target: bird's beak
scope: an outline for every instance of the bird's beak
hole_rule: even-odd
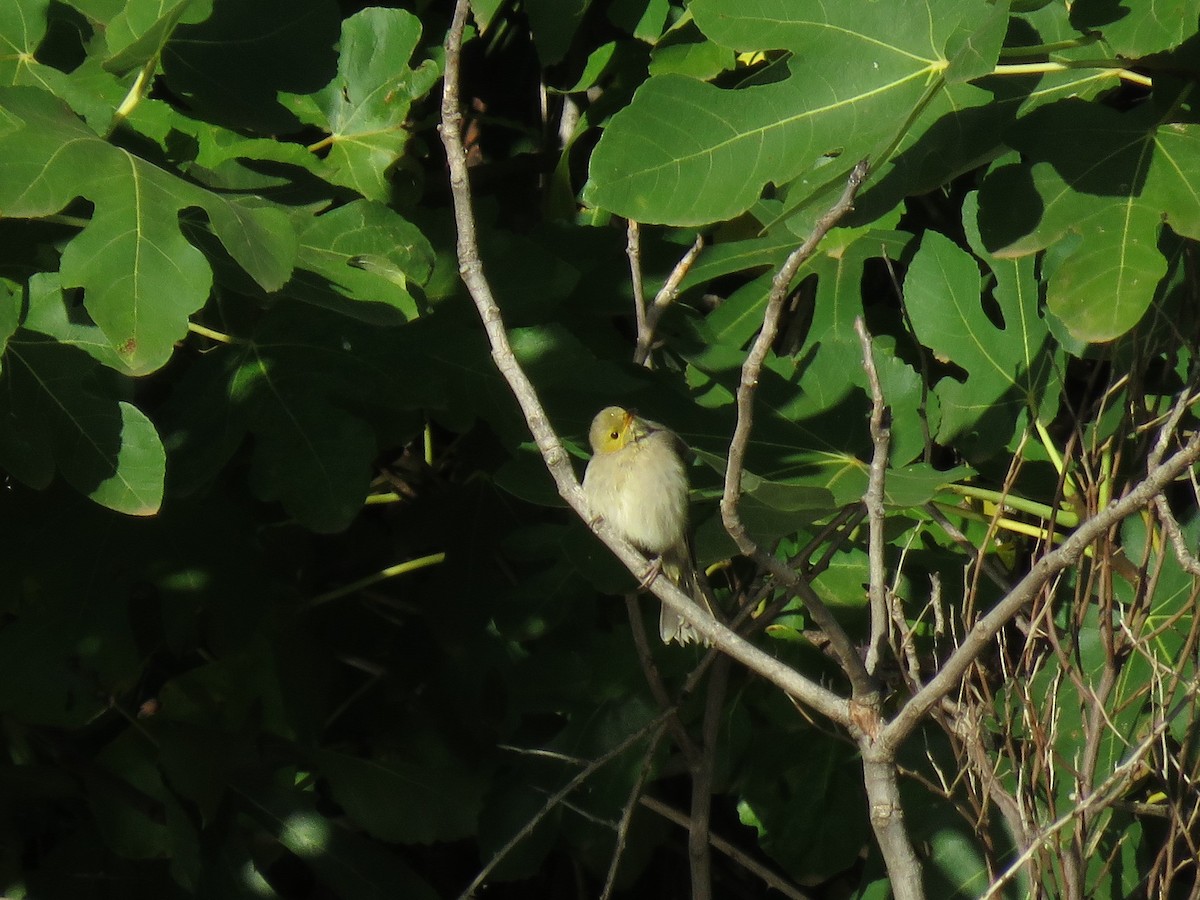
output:
[[[638,441],[645,437],[648,432],[643,421],[637,418],[635,410],[630,409],[626,411],[622,424],[624,432],[628,435],[630,440],[634,441]]]

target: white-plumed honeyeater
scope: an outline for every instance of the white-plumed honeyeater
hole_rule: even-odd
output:
[[[607,407],[597,414],[591,425],[589,436],[593,455],[584,474],[583,486],[593,512],[630,543],[661,561],[662,571],[681,591],[707,607],[707,602],[699,588],[688,542],[688,479],[684,458],[688,450],[680,438],[668,429],[620,407]],[[682,645],[701,638],[694,628],[664,605],[660,617],[660,634],[664,642],[678,640]]]

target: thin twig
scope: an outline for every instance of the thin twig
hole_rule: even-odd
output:
[[[800,584],[810,585],[812,580],[827,569],[834,556],[865,514],[860,502],[843,508],[824,526],[814,536],[788,563],[800,572]],[[731,622],[731,627],[747,636],[753,635],[769,627],[799,591],[783,592],[774,600],[747,626],[743,628],[743,624],[762,600],[773,588],[771,582],[766,582],[755,597],[743,607]],[[808,563],[809,558],[819,547],[823,547],[822,555],[815,563]],[[813,634],[805,633],[810,639]]]
[[[616,830],[616,837],[613,853],[604,887],[599,900],[609,900],[615,885],[621,857],[626,843],[633,814],[652,769],[652,759],[665,730],[665,722],[652,737],[647,748],[637,779],[631,790]]]
[[[861,697],[863,728],[857,738],[862,753],[864,780],[869,805],[871,825],[885,862],[894,896],[899,900],[924,900],[921,870],[906,823],[899,790],[895,746],[876,742],[879,717],[879,700],[876,692]],[[871,340],[861,316],[855,318],[854,327],[859,340],[872,400],[869,428],[873,445],[868,487],[863,499],[867,511],[869,531],[868,558],[870,611],[870,638],[866,658],[866,668],[873,681],[878,672],[891,627],[890,602],[885,566],[885,518],[884,489],[890,442],[890,430],[882,389],[875,364]],[[896,608],[901,626],[905,623],[901,612]]]
[[[461,894],[459,900],[469,900],[501,861],[536,828],[541,821],[568,796],[597,771],[648,736],[660,734],[670,714],[664,711],[609,750],[586,765],[558,791],[549,797],[540,810],[525,823],[522,827],[504,846],[500,848]]]
[[[626,252],[630,267],[630,274],[633,296],[638,347],[642,342],[642,336],[647,333],[647,313],[641,264],[640,232],[639,223],[630,218],[627,222],[627,233]],[[635,353],[635,362],[642,363],[637,359]]]
[[[1001,889],[1040,848],[1055,834],[1094,808],[1107,803],[1120,794],[1142,760],[1181,711],[1194,700],[1189,696],[1183,699],[1158,722],[1147,737],[1114,769],[1099,787],[1031,839],[1027,847],[989,887],[979,900],[988,900],[996,895]],[[1195,694],[1200,685],[1194,680],[1189,687],[1189,695]]]
[[[644,296],[642,302],[644,317],[638,324],[638,334],[634,357],[634,362],[640,365],[648,364],[653,343],[658,324],[664,313],[677,297],[680,284],[694,263],[704,245],[703,235],[697,235],[694,243],[675,266],[649,308],[645,308]],[[636,223],[631,223],[631,229],[636,227]]]
[[[1181,567],[1191,575],[1200,577],[1200,562],[1188,546],[1179,524],[1172,512],[1165,496],[1160,495],[1155,498],[1156,509],[1161,525],[1171,541],[1177,559]],[[1147,459],[1148,469],[1156,466],[1163,456],[1183,414],[1189,409],[1190,385],[1188,389],[1181,392]]]
[[[714,771],[720,725],[725,713],[725,701],[729,676],[729,657],[721,656],[713,663],[709,679],[703,720],[701,753],[692,774],[691,822],[688,845],[691,876],[692,900],[712,900],[711,858],[709,853],[712,792]]]
[[[868,553],[870,622],[870,634],[866,658],[866,671],[873,676],[877,673],[891,624],[889,611],[884,557],[886,546],[884,533],[885,521],[884,488],[890,441],[890,427],[886,419],[886,410],[882,389],[875,364],[871,340],[861,316],[854,320],[854,328],[860,342],[864,369],[868,379],[872,403],[869,425],[873,448],[868,487],[863,499],[868,515],[869,534]]]
[[[534,440],[560,495],[639,581],[652,571],[645,557],[591,512],[564,447],[550,423],[534,387],[515,358],[502,315],[486,277],[479,253],[466,160],[461,131],[463,119],[459,101],[459,79],[462,37],[469,8],[468,0],[457,0],[446,41],[440,133],[446,152],[456,223],[459,272],[475,304],[488,338],[494,363],[512,391]],[[849,722],[848,702],[737,635],[718,622],[665,577],[654,577],[649,589],[671,610],[678,613],[704,639],[791,695],[834,721]]]
[[[660,709],[674,713],[668,721],[668,726],[676,744],[684,755],[690,769],[695,769],[699,756],[699,750],[679,719],[677,713],[678,705],[669,695],[655,664],[635,593],[626,593],[625,600],[632,636],[644,677]]]
[[[770,888],[777,891],[794,900],[812,900],[809,896],[746,854],[730,842],[716,835],[710,835],[710,840],[713,847],[759,878]],[[643,796],[640,800],[641,804],[662,817],[691,833],[692,824],[687,816],[653,797]]]
[[[445,561],[446,555],[443,551],[389,566],[378,572],[312,598],[305,605],[306,610],[360,591],[388,579],[427,567],[439,565]]]
[[[925,505],[924,509],[939,526],[965,552],[971,557],[973,563],[1001,590],[1007,592],[1011,586],[1010,581],[1001,570],[954,525],[933,502]]]

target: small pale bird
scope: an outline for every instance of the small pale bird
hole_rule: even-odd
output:
[[[661,563],[663,573],[687,595],[708,606],[698,586],[688,542],[688,480],[684,460],[687,448],[677,435],[660,425],[638,417],[632,412],[616,406],[602,409],[592,422],[589,435],[593,455],[585,471],[583,486],[594,514],[604,519],[622,537]],[[678,640],[682,645],[701,638],[694,628],[664,605],[660,617],[660,634],[664,642]]]

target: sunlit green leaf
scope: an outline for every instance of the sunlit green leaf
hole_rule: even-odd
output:
[[[390,200],[389,170],[401,155],[408,140],[407,119],[411,104],[428,92],[440,74],[436,65],[426,60],[413,70],[407,66],[421,36],[421,25],[417,17],[405,11],[369,8],[351,17],[343,23],[337,76],[314,98],[324,114],[330,148],[326,159],[333,182],[350,187],[369,199]]]
[[[174,28],[192,4],[193,0],[135,0],[126,4],[120,13],[111,20],[105,32],[110,55],[104,64],[106,69],[122,74],[151,60],[157,58]]]
[[[63,72],[39,62],[35,55],[45,35],[49,0],[13,0],[0,5],[0,84],[38,86],[57,93],[67,80]]]
[[[35,88],[0,88],[0,107],[21,125],[0,137],[0,210],[6,216],[33,217],[55,214],[81,194],[96,204],[92,218],[64,250],[61,270],[64,287],[84,287],[86,308],[130,372],[143,373],[163,365],[186,330],[188,317],[206,302],[212,274],[204,255],[183,237],[178,217],[188,207],[201,207],[229,253],[266,289],[278,288],[287,279],[295,254],[295,235],[282,212],[202,190],[96,137],[59,101]]]
[[[1186,174],[1200,166],[1200,128],[1163,121],[1160,112],[1148,104],[1125,114],[1074,99],[1040,108],[1025,118],[1011,140],[1028,162],[1001,166],[990,173],[980,193],[980,228],[985,245],[998,256],[1017,257],[1040,250],[1073,234],[1079,241],[1050,275],[1046,301],[1075,336],[1092,341],[1112,340],[1140,321],[1167,266],[1157,247],[1158,232],[1165,220],[1179,235],[1200,237],[1200,193],[1193,189]]]
[[[787,49],[794,53],[783,81],[728,91],[675,74],[651,78],[640,88],[632,103],[613,118],[591,160],[589,201],[637,221],[691,224],[726,219],[750,207],[767,183],[783,184],[831,157],[841,157],[826,179],[837,177],[861,157],[874,155],[895,138],[929,89],[952,65],[947,53],[960,47],[973,30],[968,24],[991,12],[989,4],[920,0],[884,7],[754,1],[705,0],[690,7],[701,30],[717,43],[740,50]],[[861,65],[847,70],[845,59],[861,60]],[[835,81],[826,76],[832,70],[841,73]]]
[[[378,317],[407,320],[417,316],[419,310],[411,288],[423,285],[431,273],[434,255],[432,247],[419,229],[383,205],[360,200],[316,217],[306,217],[298,228],[300,251],[295,272],[284,292],[353,316]],[[339,302],[342,297],[357,303]]]
[[[1119,7],[1105,0],[1079,0],[1069,6],[1072,24],[1082,31],[1098,31],[1109,48],[1120,56],[1134,58],[1145,56],[1175,47],[1196,32],[1198,15],[1196,8],[1189,0],[1163,0],[1149,4],[1129,3]]]
[[[947,374],[935,386],[943,410],[938,439],[944,441],[970,433],[999,439],[990,448],[993,452],[1007,442],[1020,412],[1037,403],[1036,389],[1047,376],[1047,363],[1041,354],[1049,332],[1037,313],[1038,298],[1026,271],[1023,280],[1018,273],[1004,273],[1005,282],[995,297],[1000,304],[1001,321],[994,323],[982,306],[979,270],[973,258],[942,235],[928,231],[903,283],[906,307],[919,339],[934,352],[938,361],[953,363],[966,371],[965,381]]]

